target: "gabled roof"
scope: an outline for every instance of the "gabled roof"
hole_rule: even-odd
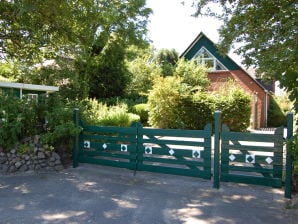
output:
[[[185,59],[191,60],[202,47],[206,48],[215,58],[219,61],[229,70],[240,70],[241,68],[238,64],[233,61],[228,55],[223,55],[219,53],[217,48],[214,42],[209,39],[203,32],[200,32],[198,36],[195,39],[189,46],[180,56],[180,58],[187,58]]]
[[[180,56],[180,58],[184,58],[188,60],[189,60],[193,59],[201,48],[205,48],[206,49],[221,63],[229,70],[241,70],[264,90],[266,90],[258,81],[251,76],[243,69],[233,60],[227,55],[223,55],[219,53],[218,48],[217,48],[215,43],[208,38],[203,32],[200,32],[199,34],[194,40]]]

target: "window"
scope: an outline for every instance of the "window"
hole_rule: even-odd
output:
[[[198,63],[204,65],[214,71],[215,70],[228,70],[225,66],[214,57],[206,48],[202,47],[196,54],[194,58],[196,59]]]
[[[38,94],[27,94],[27,98],[28,100],[38,102]]]

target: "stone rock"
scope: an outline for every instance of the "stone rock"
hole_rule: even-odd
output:
[[[2,167],[2,171],[4,172],[8,172],[9,168],[9,166],[5,164],[3,164]]]
[[[56,160],[55,163],[55,165],[60,165],[61,163],[61,161],[60,160]]]
[[[38,165],[38,164],[34,166],[34,170],[39,170],[41,168],[40,165]]]
[[[4,164],[7,160],[5,157],[0,157],[0,164]]]
[[[10,150],[11,155],[12,154],[16,154],[16,150],[15,149],[11,149],[13,150]]]
[[[49,161],[52,162],[56,161],[56,159],[53,155],[52,157],[50,157]]]
[[[24,158],[27,162],[30,158],[30,156],[29,155],[25,155]]]
[[[40,139],[40,136],[39,135],[35,135],[33,141],[34,144],[38,144]]]
[[[60,158],[59,154],[58,154],[55,152],[53,152],[52,155],[56,160],[60,160]]]
[[[13,173],[17,170],[15,166],[13,165],[8,168],[8,172]]]
[[[14,164],[16,168],[17,169],[18,169],[22,166],[22,162],[19,161]]]
[[[37,158],[40,159],[45,159],[46,157],[44,153],[40,151],[39,151],[37,155]]]
[[[49,162],[48,164],[50,167],[54,167],[55,165],[55,163],[53,162]]]
[[[47,151],[45,151],[46,158],[47,156],[48,158],[51,157],[51,152]]]
[[[54,167],[56,171],[61,171],[65,168],[61,165],[57,165]]]
[[[35,169],[35,165],[31,164],[29,166],[29,170],[34,170]]]
[[[28,166],[24,164],[25,165],[22,165],[19,169],[19,171],[24,172],[28,170]]]

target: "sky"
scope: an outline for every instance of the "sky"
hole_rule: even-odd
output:
[[[181,2],[183,0],[147,0],[147,6],[153,10],[153,14],[149,18],[151,22],[148,25],[149,32],[148,36],[153,42],[152,44],[158,49],[166,48],[169,49],[174,48],[180,55],[188,47],[201,31],[207,36],[214,42],[217,43],[219,39],[218,29],[222,23],[214,18],[206,17],[202,18],[202,17],[195,18],[190,15],[196,10],[188,4],[182,5]],[[237,55],[230,53],[229,56],[239,64],[240,64],[240,59]]]

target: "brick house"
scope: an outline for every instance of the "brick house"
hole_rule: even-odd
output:
[[[189,46],[181,55],[180,58],[184,58],[188,60],[197,60],[200,64],[204,64],[211,68],[209,74],[208,72],[208,77],[211,82],[210,91],[214,90],[226,82],[227,80],[232,79],[251,96],[251,128],[256,128],[267,127],[267,123],[268,109],[270,97],[269,91],[265,89],[263,85],[251,76],[234,61],[227,55],[221,55],[216,47],[215,43],[210,40],[205,34],[201,32]]]

